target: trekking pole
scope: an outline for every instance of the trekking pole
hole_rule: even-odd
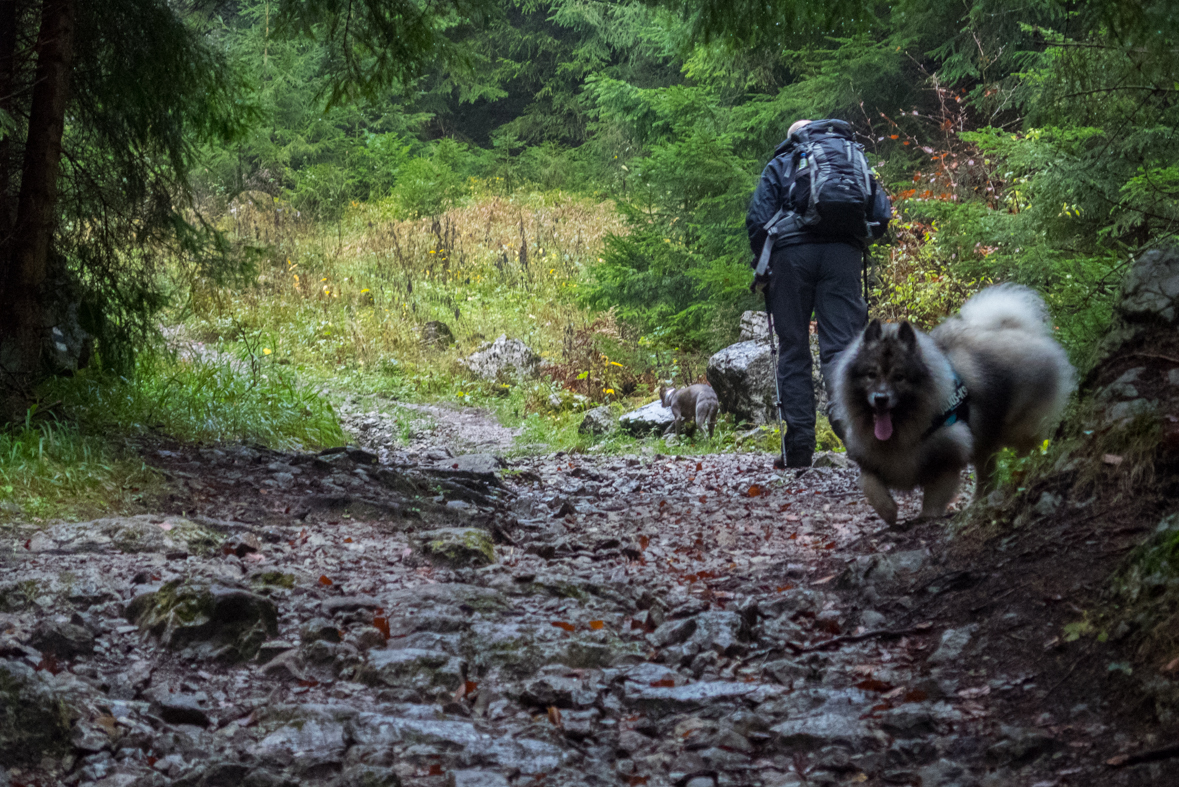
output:
[[[785,445],[786,435],[782,417],[782,405],[778,372],[778,348],[774,330],[772,314],[767,289],[764,293],[766,304],[767,324],[768,328],[772,362],[772,374],[775,386],[775,398],[774,407],[780,434],[780,455],[774,463],[775,469],[786,469],[786,450]]]

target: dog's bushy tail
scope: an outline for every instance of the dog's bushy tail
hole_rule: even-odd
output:
[[[980,330],[1022,330],[1030,332],[1048,334],[1046,305],[1040,296],[1028,287],[1014,284],[1003,284],[985,289],[968,300],[960,310],[960,318],[971,327]]]

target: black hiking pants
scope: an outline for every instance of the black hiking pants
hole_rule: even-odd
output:
[[[862,250],[856,245],[839,242],[792,244],[773,251],[767,294],[780,349],[777,373],[782,415],[787,425],[784,444],[788,461],[792,456],[805,459],[814,451],[816,419],[809,334],[812,313],[817,320],[820,366],[830,399],[832,388],[831,370],[836,357],[862,330],[867,320],[867,307],[861,295]]]

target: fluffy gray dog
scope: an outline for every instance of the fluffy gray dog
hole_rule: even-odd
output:
[[[699,427],[707,427],[709,438],[713,436],[717,416],[719,409],[719,403],[715,392],[711,386],[706,384],[697,384],[682,388],[660,388],[660,398],[663,406],[671,408],[674,419],[673,426],[675,434],[680,434],[681,428],[685,420],[692,421]]]
[[[968,300],[957,316],[950,318],[926,336],[906,322],[886,325],[875,319],[839,357],[834,374],[837,415],[847,426],[847,453],[861,468],[861,485],[869,502],[886,523],[896,524],[897,506],[889,490],[923,487],[922,519],[943,516],[958,492],[961,470],[971,461],[976,467],[979,494],[991,489],[997,451],[1007,446],[1024,453],[1033,449],[1056,423],[1075,384],[1075,374],[1062,347],[1051,337],[1044,303],[1036,293],[1025,287],[1007,284],[986,289]]]

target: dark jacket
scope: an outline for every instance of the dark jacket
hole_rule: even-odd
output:
[[[755,262],[761,253],[767,236],[765,225],[785,203],[794,168],[793,157],[796,140],[791,136],[778,146],[771,161],[766,165],[748,208],[746,226]],[[774,248],[804,243],[844,242],[863,247],[863,242],[856,238],[843,239],[820,235],[808,231],[800,225],[795,229],[787,228],[779,233]],[[891,202],[872,176],[873,203],[871,210],[882,223],[877,238],[883,235],[891,216]]]

